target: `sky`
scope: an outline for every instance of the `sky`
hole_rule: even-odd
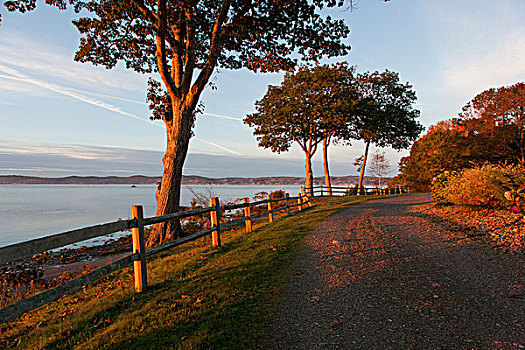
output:
[[[9,13],[1,7],[2,23],[0,32],[0,175],[15,174],[41,176],[96,175],[100,176],[141,174],[154,176],[162,174],[162,158],[165,147],[165,132],[162,122],[150,122],[145,100],[148,76],[127,70],[121,65],[111,70],[73,61],[80,37],[70,18],[76,16],[70,12],[62,12],[39,1],[37,10],[25,14]],[[322,61],[327,64],[346,60],[361,72],[389,69],[400,73],[401,80],[411,83],[418,96],[416,108],[421,111],[420,122],[426,127],[456,115],[469,100],[485,89],[525,81],[525,0],[480,1],[476,0],[393,0],[387,3],[377,0],[359,0],[357,9],[331,12],[332,17],[344,19],[352,31],[347,41],[352,48],[348,56]],[[212,177],[243,176],[304,176],[303,154],[296,145],[287,153],[278,154],[259,148],[250,128],[243,124],[242,119],[254,110],[254,103],[264,95],[268,85],[278,85],[284,74],[255,74],[246,70],[221,70],[214,73],[213,82],[217,89],[207,89],[201,98],[205,106],[204,115],[198,116],[184,173]],[[329,150],[331,173],[338,176],[358,173],[352,161],[363,153],[364,145],[354,141],[351,146],[332,145]],[[392,175],[396,174],[398,161],[407,151],[399,152],[386,148]],[[320,150],[314,158],[314,176],[322,176],[322,155]]]

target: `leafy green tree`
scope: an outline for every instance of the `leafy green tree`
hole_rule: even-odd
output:
[[[286,152],[295,141],[305,153],[305,168],[306,180],[305,187],[312,194],[313,178],[311,159],[321,141],[327,145],[331,137],[337,133],[346,125],[347,115],[351,114],[358,98],[354,87],[354,68],[344,63],[340,63],[333,66],[325,65],[318,65],[311,68],[303,66],[294,72],[288,72],[280,86],[269,86],[268,91],[262,99],[256,102],[256,108],[257,112],[249,115],[244,120],[246,124],[255,129],[254,134],[257,138],[260,147],[267,148],[276,153]],[[325,162],[327,168],[327,158]]]
[[[350,33],[345,23],[320,14],[321,10],[345,5],[344,1],[328,0],[262,0],[258,1],[238,0],[159,0],[155,1],[133,0],[45,0],[49,4],[65,10],[68,6],[85,16],[73,21],[82,36],[75,60],[113,68],[120,62],[139,73],[158,73],[162,82],[151,80],[148,95],[154,119],[161,119],[165,123],[167,140],[162,183],[158,196],[156,216],[179,211],[181,178],[183,168],[201,95],[217,67],[232,69],[246,68],[253,71],[270,72],[292,69],[297,64],[295,56],[307,61],[347,54],[349,47],[341,41]],[[179,221],[175,220],[157,225],[149,240],[149,245],[173,238],[179,231]],[[34,9],[36,0],[14,0],[3,3],[9,10],[23,12]]]
[[[365,148],[361,164],[358,188],[362,188],[370,143],[372,143],[379,147],[391,147],[396,150],[406,149],[416,139],[423,129],[417,120],[420,112],[412,107],[416,100],[416,94],[408,83],[402,84],[397,73],[386,70],[382,73],[377,72],[359,74],[357,78],[357,88],[361,96],[361,100],[356,114],[350,116],[346,133],[343,138],[349,139],[364,140]]]

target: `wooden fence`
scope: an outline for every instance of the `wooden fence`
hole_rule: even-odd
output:
[[[307,193],[312,196],[321,196],[348,195],[387,195],[407,193],[409,189],[402,187],[381,188],[371,187],[368,188],[364,187],[360,189],[355,187],[345,186],[333,186],[329,187],[321,185],[313,186],[311,191],[302,187],[301,188],[301,194],[306,194]]]
[[[147,268],[146,257],[195,240],[211,233],[213,246],[221,246],[221,229],[245,222],[246,233],[252,232],[252,221],[267,216],[269,221],[273,221],[275,213],[284,211],[288,215],[296,206],[299,211],[306,206],[312,205],[308,197],[304,194],[299,193],[297,197],[290,197],[287,193],[284,198],[271,199],[269,195],[267,199],[250,203],[248,198],[244,198],[244,203],[220,206],[218,198],[211,198],[210,207],[186,211],[156,217],[144,218],[142,206],[138,205],[131,207],[131,219],[117,221],[70,231],[7,246],[0,248],[0,264],[24,259],[43,252],[69,245],[73,243],[121,231],[132,229],[132,252],[127,256],[56,287],[32,296],[0,309],[0,323],[11,321],[25,313],[56,300],[114,272],[132,264],[134,269],[135,291],[140,293],[147,287]],[[199,232],[188,235],[174,241],[146,250],[144,236],[144,227],[172,220],[177,220],[210,213],[210,227]],[[221,212],[236,210],[243,210],[243,217],[221,223]],[[251,215],[251,207],[268,208],[261,213],[256,215]],[[274,207],[278,202],[282,205]]]

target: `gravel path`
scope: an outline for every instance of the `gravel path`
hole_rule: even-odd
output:
[[[417,194],[374,201],[354,206],[326,220],[307,238],[305,251],[296,263],[289,285],[263,348],[282,349],[525,349],[525,263],[522,256],[499,255],[482,243],[449,231],[443,227],[409,211],[411,207],[429,202],[429,196]]]

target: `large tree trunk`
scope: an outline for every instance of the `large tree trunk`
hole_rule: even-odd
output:
[[[360,195],[362,191],[363,186],[363,182],[368,153],[370,144],[370,140],[367,140],[366,143],[364,155],[360,170],[360,174],[358,186],[358,195]]]
[[[313,193],[313,176],[311,160],[312,155],[307,152],[305,152],[305,173],[306,177],[305,182],[305,187],[307,195],[311,196]]]
[[[166,123],[167,142],[166,149],[166,153],[163,159],[164,168],[161,185],[158,191],[156,216],[160,216],[172,213],[178,212],[180,208],[180,196],[184,162],[187,154],[193,122],[193,111],[189,109],[174,108],[173,116],[173,120]],[[148,236],[147,243],[149,247],[177,238],[181,236],[180,220],[173,220],[154,225],[153,229]]]
[[[324,167],[325,183],[327,190],[327,192],[328,196],[332,196],[331,180],[330,177],[328,162],[328,148],[330,141],[330,137],[323,139],[323,159]]]

